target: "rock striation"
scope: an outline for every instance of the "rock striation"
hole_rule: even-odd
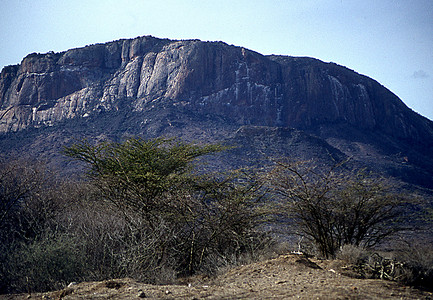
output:
[[[3,136],[3,145],[7,145],[12,133],[39,128],[57,128],[66,122],[76,122],[72,130],[105,136],[115,131],[118,137],[130,134],[152,136],[167,134],[208,141],[236,137],[237,129],[243,128],[243,134],[253,127],[259,141],[263,136],[276,135],[275,130],[266,128],[295,128],[314,135],[347,156],[354,156],[373,165],[383,162],[384,169],[402,169],[391,164],[412,161],[417,167],[409,171],[428,178],[433,168],[433,122],[412,111],[394,94],[374,80],[342,66],[307,57],[265,56],[250,50],[220,42],[204,42],[197,40],[171,40],[145,36],[82,47],[59,53],[31,54],[25,57],[19,65],[5,67],[0,74],[0,132]],[[49,131],[52,136],[61,137],[60,131]],[[288,148],[287,143],[278,138],[280,146]],[[433,186],[430,177],[427,184]]]
[[[116,110],[126,102],[135,111],[143,111],[159,102],[165,105],[182,106],[194,112],[220,115],[242,125],[288,126],[305,129],[324,124],[343,122],[359,128],[382,131],[399,138],[419,141],[428,140],[433,134],[433,123],[418,115],[406,107],[400,99],[374,80],[332,63],[325,63],[312,58],[277,56],[264,56],[241,47],[230,46],[221,42],[202,42],[198,40],[175,41],[147,36],[117,41],[74,49],[61,53],[31,54],[24,58],[20,65],[7,67],[2,70],[0,82],[0,132],[18,131],[30,127],[52,125],[59,121],[74,118],[83,118],[109,110]]]

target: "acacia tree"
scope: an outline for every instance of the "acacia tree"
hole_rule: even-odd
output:
[[[345,244],[350,244],[367,247],[371,247],[393,234],[407,228],[407,211],[405,212],[408,200],[395,192],[387,179],[370,174],[362,170],[354,171],[343,170],[342,163],[331,167],[319,167],[311,161],[291,163],[278,162],[273,170],[266,175],[272,190],[278,194],[278,212],[283,214],[294,222],[299,233],[313,241],[321,255],[326,258],[334,257],[337,251]]]
[[[207,256],[214,254],[224,256],[225,252],[236,255],[245,250],[246,245],[252,243],[249,239],[252,235],[261,213],[255,211],[255,204],[261,200],[255,180],[239,180],[240,172],[231,172],[227,174],[214,174],[204,173],[194,170],[194,161],[205,155],[224,149],[221,145],[197,146],[171,139],[160,138],[149,140],[132,138],[122,143],[105,143],[94,145],[84,142],[67,147],[63,153],[86,163],[88,167],[87,177],[98,189],[111,206],[124,213],[126,219],[131,225],[131,239],[136,239],[136,245],[128,248],[135,251],[127,256],[126,262],[139,262],[130,268],[136,268],[138,273],[152,266],[154,273],[164,266],[174,267],[179,274],[190,274],[202,268]]]
[[[166,197],[166,193],[175,192],[185,187],[191,182],[192,161],[201,156],[221,150],[222,146],[216,145],[197,146],[170,139],[159,138],[150,140],[131,138],[122,143],[111,143],[107,142],[96,145],[92,145],[85,141],[68,147],[63,151],[66,155],[86,163],[89,168],[87,175],[103,194],[105,199],[119,209],[124,210],[132,209],[141,213],[145,218],[150,226],[155,226],[155,223],[160,215],[170,210],[174,204],[166,201],[175,199],[171,197]]]

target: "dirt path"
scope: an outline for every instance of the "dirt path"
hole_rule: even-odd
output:
[[[235,268],[213,279],[201,280],[195,279],[185,280],[184,285],[166,285],[162,286],[142,284],[131,279],[121,279],[99,282],[92,282],[80,283],[60,291],[33,295],[2,295],[0,299],[137,299],[141,298],[154,299],[433,299],[433,294],[408,287],[401,286],[395,282],[376,280],[355,279],[342,275],[342,264],[335,261],[318,261],[295,255],[282,255],[277,258]]]

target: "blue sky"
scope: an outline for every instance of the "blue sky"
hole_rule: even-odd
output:
[[[327,62],[332,61],[375,79],[395,93],[413,110],[433,120],[433,0],[234,0],[209,1],[205,0],[122,0],[70,0],[66,1],[52,0],[0,0],[0,68],[7,65],[20,63],[23,57],[32,52],[62,51],[91,44],[146,35],[151,35],[162,38],[220,41],[248,48],[264,54],[276,54],[314,57]]]

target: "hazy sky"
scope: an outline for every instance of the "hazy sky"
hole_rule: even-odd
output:
[[[146,35],[151,35],[162,38],[216,40],[248,48],[264,54],[276,54],[314,57],[325,61],[338,63],[375,79],[395,93],[412,109],[433,120],[433,0],[239,0],[99,0],[0,0],[0,68],[7,65],[20,63],[23,57],[32,52],[62,51],[91,44]]]

